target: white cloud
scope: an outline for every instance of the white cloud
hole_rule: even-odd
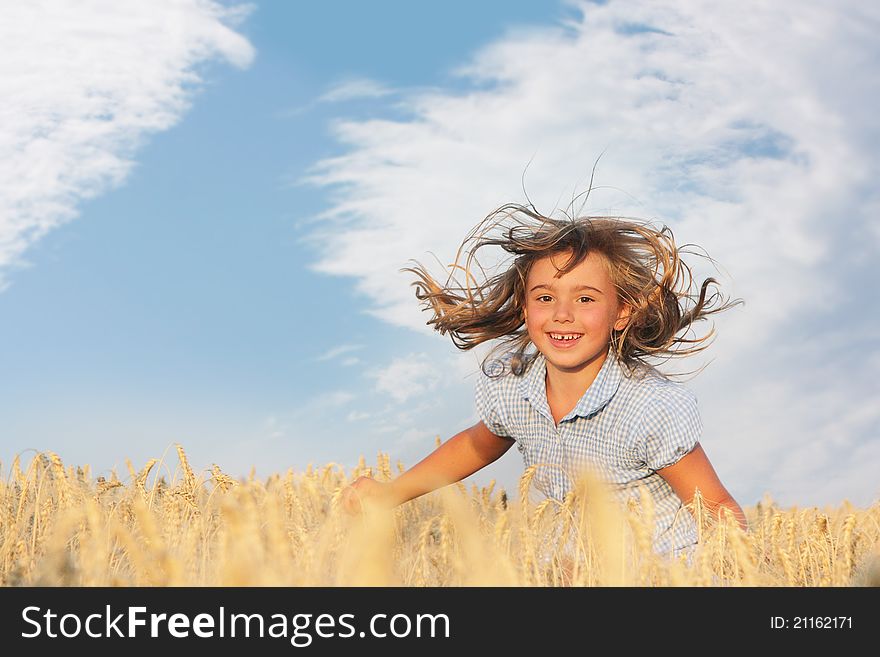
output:
[[[645,1],[580,4],[584,16],[556,27],[520,31],[486,46],[459,70],[463,88],[412,92],[404,102],[413,119],[344,121],[334,127],[347,152],[318,163],[307,180],[335,188],[334,200],[310,238],[319,254],[315,271],[355,277],[358,291],[375,301],[370,313],[393,324],[427,332],[407,277],[397,271],[414,257],[443,274],[431,253],[448,265],[466,232],[489,211],[507,201],[522,201],[521,175],[537,207],[548,213],[585,188],[593,161],[604,151],[587,212],[631,214],[668,222],[681,242],[699,243],[727,270],[720,276],[727,292],[746,298],[746,306],[718,319],[719,338],[710,353],[717,361],[693,382],[705,411],[707,452],[727,455],[722,468],[753,502],[765,487],[792,500],[813,495],[820,468],[828,480],[848,481],[849,498],[866,502],[877,493],[874,480],[845,457],[877,439],[876,419],[858,411],[877,402],[869,385],[877,341],[845,346],[831,371],[821,348],[809,359],[802,353],[861,323],[877,323],[877,307],[862,300],[873,292],[880,237],[877,226],[880,126],[872,115],[880,97],[880,46],[871,27],[880,20],[880,8],[867,2]],[[379,386],[400,402],[428,391],[450,365],[396,358],[379,378]],[[804,445],[815,451],[830,434],[850,445],[804,457]],[[823,386],[823,375],[836,386],[829,396]],[[840,486],[821,495],[839,495]]]
[[[0,187],[0,272],[11,265],[23,266],[22,257],[28,247],[54,228],[77,216],[77,204],[123,182],[133,166],[132,157],[145,135],[172,127],[187,109],[194,89],[201,83],[197,67],[218,56],[241,68],[248,66],[254,55],[252,46],[231,27],[244,18],[248,7],[225,7],[210,0],[158,0],[147,3],[115,2],[111,0],[86,0],[74,3],[62,0],[4,3],[0,20],[0,99],[0,179],[7,182]],[[0,291],[8,284],[0,274]]]
[[[438,370],[437,365],[428,358],[427,353],[409,354],[405,357],[395,357],[387,367],[367,372],[366,376],[376,379],[376,390],[389,394],[397,402],[405,402],[414,397],[422,395],[436,389],[443,379]]]

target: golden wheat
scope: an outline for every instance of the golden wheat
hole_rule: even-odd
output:
[[[25,470],[17,456],[0,480],[0,585],[149,586],[207,585],[370,586],[839,586],[880,584],[880,502],[861,510],[846,502],[839,508],[781,508],[768,498],[745,510],[751,529],[745,534],[730,513],[719,519],[708,515],[698,494],[690,509],[698,522],[700,542],[690,560],[659,557],[651,551],[652,504],[649,494],[618,508],[603,500],[602,488],[584,479],[563,502],[545,500],[536,504],[528,498],[536,469],[527,469],[520,481],[518,499],[513,500],[493,482],[484,488],[453,485],[389,511],[369,509],[362,516],[348,517],[338,505],[342,488],[367,471],[386,481],[394,477],[389,456],[380,453],[374,468],[362,459],[350,474],[337,464],[271,475],[265,480],[230,477],[214,464],[207,473],[195,474],[178,444],[178,467],[169,480],[159,473],[172,471],[153,458],[139,470],[129,463],[127,483],[116,476],[92,478],[88,467],[67,468],[53,452],[38,453]]]

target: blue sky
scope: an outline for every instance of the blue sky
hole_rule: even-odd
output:
[[[786,504],[870,503],[879,493],[876,312],[863,306],[880,240],[875,216],[878,130],[869,113],[878,93],[877,46],[864,26],[879,17],[854,2],[832,10],[812,2],[738,10],[736,3],[479,3],[329,2],[312,6],[276,1],[223,15],[218,4],[160,2],[146,10],[93,1],[73,10],[53,1],[5,10],[3,42],[11,45],[0,94],[14,100],[0,137],[6,191],[0,194],[0,462],[31,449],[56,451],[69,464],[89,463],[97,474],[159,456],[179,441],[195,466],[261,474],[333,461],[348,466],[383,451],[411,466],[443,439],[476,422],[472,385],[480,354],[462,353],[428,329],[401,268],[410,257],[432,264],[431,252],[449,263],[467,230],[498,204],[521,200],[524,169],[529,194],[548,210],[584,185],[595,158],[604,151],[593,208],[662,219],[685,241],[700,243],[723,265],[726,288],[747,300],[744,309],[720,320],[708,368],[690,383],[699,396],[706,434],[703,444],[726,485],[743,504],[754,504],[765,491]],[[516,449],[474,479],[513,485],[522,468]]]

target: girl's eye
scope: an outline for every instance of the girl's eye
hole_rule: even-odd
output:
[[[593,299],[587,296],[583,296],[579,298],[582,300],[587,300],[585,301],[589,302],[593,301]]]
[[[541,301],[545,299],[549,299],[550,298],[549,295],[542,295],[537,298],[538,301]]]

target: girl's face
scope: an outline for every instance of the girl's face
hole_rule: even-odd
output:
[[[612,330],[622,330],[626,325],[630,308],[619,302],[615,287],[609,275],[604,257],[592,251],[582,262],[569,272],[556,279],[557,267],[562,268],[571,252],[546,257],[534,263],[528,275],[524,311],[524,316],[529,337],[538,350],[558,369],[569,372],[577,372],[592,364],[603,362],[609,346]]]

